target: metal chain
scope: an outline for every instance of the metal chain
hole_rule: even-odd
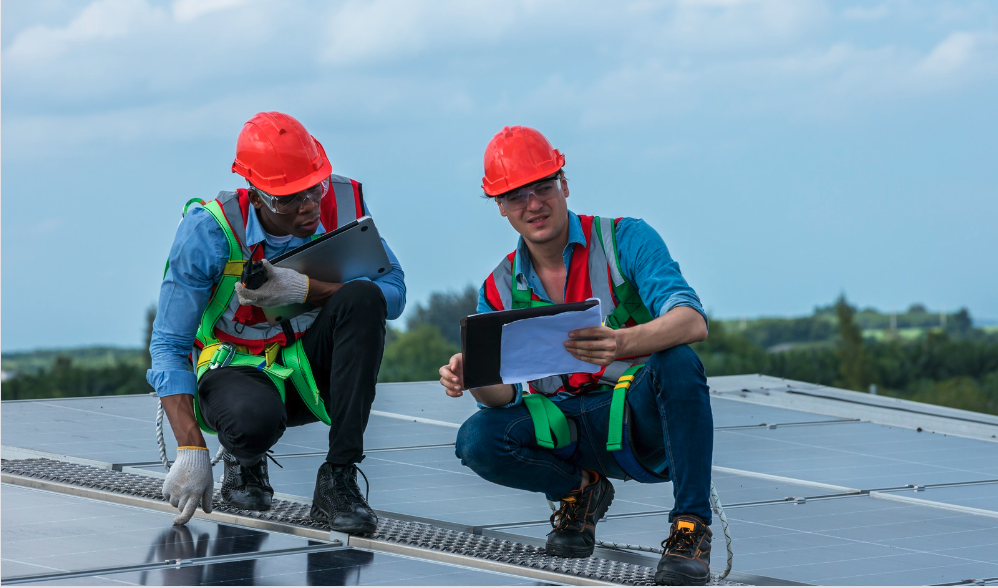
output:
[[[160,461],[168,472],[171,465],[168,459],[163,431],[163,423],[165,411],[161,400],[158,405],[156,420],[156,437],[158,445]],[[215,466],[222,458],[224,453],[224,448],[220,444],[219,449],[214,458],[210,462],[211,466]]]

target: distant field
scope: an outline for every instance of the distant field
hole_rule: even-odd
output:
[[[0,367],[6,373],[30,373],[49,368],[58,356],[69,357],[75,366],[87,368],[97,368],[123,364],[139,366],[145,365],[145,355],[143,350],[136,348],[89,347],[84,348],[53,350],[39,350],[26,352],[4,353],[0,358]]]
[[[922,337],[925,333],[932,329],[918,328],[907,328],[903,329],[899,329],[895,332],[898,338],[904,340],[913,340]],[[891,336],[890,329],[864,329],[862,333],[864,338],[871,338],[878,341],[881,341]]]

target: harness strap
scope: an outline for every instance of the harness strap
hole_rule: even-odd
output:
[[[538,444],[548,449],[560,449],[567,446],[571,443],[571,434],[568,422],[562,411],[552,401],[542,394],[530,394],[523,396],[523,401],[531,416],[535,430],[535,436]]]
[[[619,379],[613,390],[609,415],[609,422],[607,444],[607,451],[615,452],[623,449],[623,439],[625,422],[626,394],[635,377],[635,373],[645,366],[641,364],[627,369]]]
[[[240,278],[243,263],[245,263],[241,247],[232,232],[221,208],[217,200],[207,204],[204,209],[210,213],[223,230],[229,246],[229,255],[224,272],[203,314],[196,336],[197,340],[205,347],[217,342],[213,330],[216,323],[226,310],[234,293],[236,284]],[[238,264],[239,272],[234,272]]]
[[[310,410],[320,421],[331,426],[331,420],[325,408],[313,376],[309,361],[302,345],[301,338],[293,344],[280,349],[282,362],[291,371],[290,376],[292,383],[296,388]]]
[[[633,319],[638,324],[649,322],[654,318],[643,303],[636,289],[624,275],[620,263],[616,240],[615,224],[612,219],[602,219],[596,216],[593,221],[594,231],[598,238],[610,265],[614,294],[618,300],[617,306],[607,317],[605,321],[606,326],[616,329],[626,324],[629,319]]]

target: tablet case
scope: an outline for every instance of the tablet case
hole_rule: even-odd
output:
[[[597,299],[588,301],[551,305],[533,308],[501,311],[471,315],[461,319],[461,339],[464,364],[464,384],[467,389],[503,383],[500,374],[502,330],[503,325],[522,319],[554,315],[571,311],[582,311],[598,305]]]

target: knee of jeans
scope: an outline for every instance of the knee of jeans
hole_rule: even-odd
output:
[[[340,305],[363,316],[378,317],[384,318],[387,314],[386,302],[382,291],[374,282],[367,280],[354,280],[344,284],[330,300]]]
[[[485,410],[481,410],[466,421],[458,431],[455,448],[455,453],[462,463],[480,475],[485,475],[501,461],[501,440],[488,432],[492,429],[486,423],[487,415]]]
[[[660,379],[666,379],[672,381],[691,379],[705,379],[703,367],[695,351],[688,345],[683,344],[666,350],[653,353],[645,364],[647,369],[651,370]]]

